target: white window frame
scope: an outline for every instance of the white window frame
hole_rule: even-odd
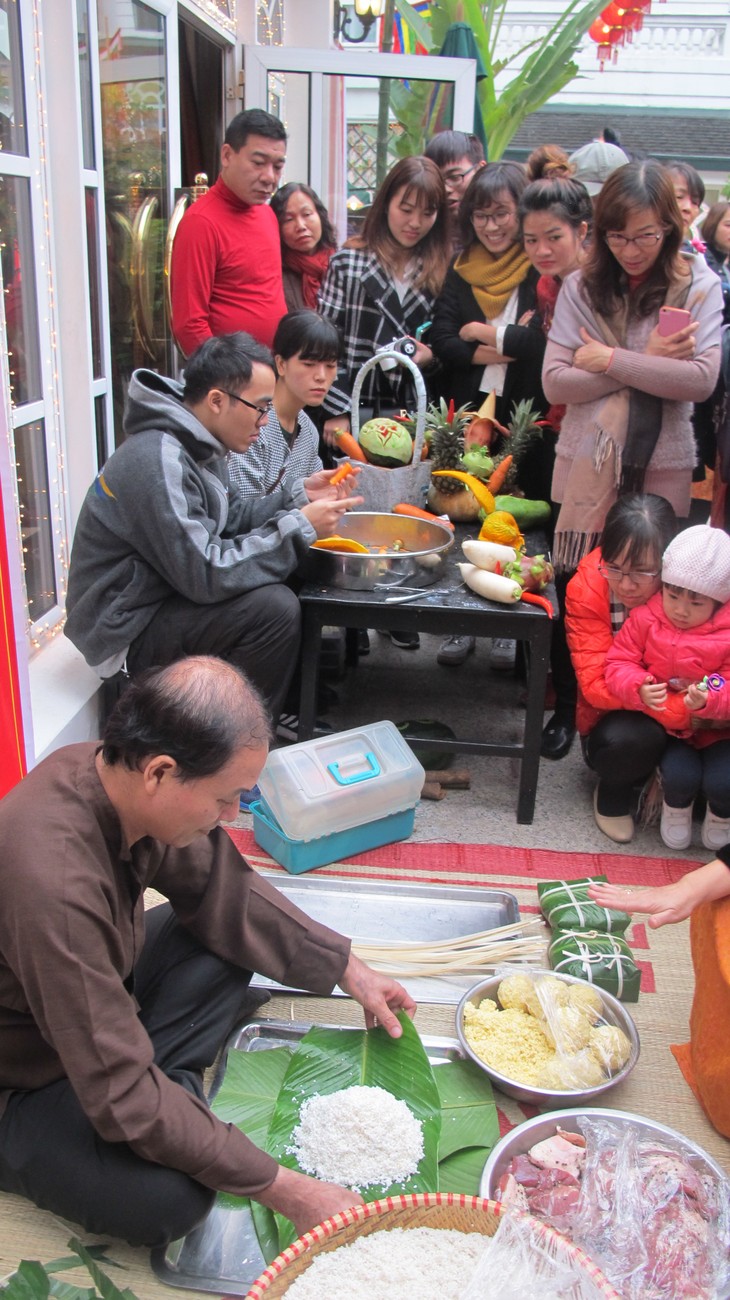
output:
[[[438,81],[452,84],[454,89],[453,129],[471,133],[473,129],[476,88],[476,62],[472,59],[390,54],[368,54],[348,50],[326,50],[246,45],[244,49],[245,108],[268,108],[268,72],[308,73],[310,80],[309,107],[309,183],[318,194],[325,186],[321,132],[314,126],[322,121],[325,76]]]
[[[12,405],[6,367],[5,401],[8,429],[12,431],[9,454],[19,555],[19,571],[24,612],[23,624],[28,638],[30,654],[41,649],[44,643],[58,632],[64,611],[70,532],[65,485],[63,447],[61,437],[61,386],[53,258],[50,234],[53,219],[46,164],[47,142],[43,117],[43,106],[46,101],[38,10],[31,0],[17,0],[20,18],[28,155],[24,156],[3,151],[0,157],[0,171],[3,175],[29,180],[41,382],[41,398],[18,406]],[[15,429],[42,419],[44,423],[49,512],[57,603],[45,614],[33,622],[29,620],[27,590],[20,532]],[[4,310],[0,322],[4,350],[7,358],[7,333]]]

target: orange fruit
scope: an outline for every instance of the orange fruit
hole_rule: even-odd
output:
[[[490,541],[520,549],[524,547],[524,538],[513,515],[506,511],[494,511],[487,515],[479,533],[479,540]]]

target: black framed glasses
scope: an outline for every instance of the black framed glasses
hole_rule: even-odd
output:
[[[640,585],[656,579],[659,575],[659,571],[648,571],[634,570],[626,571],[614,565],[608,564],[602,561],[598,566],[599,573],[607,580],[619,581],[623,578],[635,585]]]
[[[610,249],[623,252],[630,244],[635,244],[640,250],[651,251],[659,241],[663,240],[666,232],[662,230],[643,233],[635,237],[627,237],[619,233],[613,232],[606,233],[605,238],[607,244]]]
[[[263,407],[226,390],[221,390],[231,399],[240,403],[252,410],[257,412],[257,418],[256,423],[258,423],[270,414],[273,407],[273,403],[270,399]]]
[[[468,176],[480,166],[480,163],[476,163],[469,168],[463,171],[457,170],[449,170],[441,173],[445,185],[450,186],[461,184]]]

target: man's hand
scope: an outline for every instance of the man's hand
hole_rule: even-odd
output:
[[[259,1202],[271,1209],[282,1214],[292,1222],[300,1235],[337,1213],[353,1206],[363,1204],[362,1198],[357,1193],[339,1185],[322,1182],[280,1165],[273,1183],[256,1197]]]
[[[657,683],[653,677],[648,676],[639,689],[638,693],[641,700],[645,707],[658,711],[662,711],[666,703],[667,695],[667,683]]]
[[[315,529],[319,539],[336,535],[342,515],[349,509],[363,503],[364,497],[358,497],[346,497],[339,499],[324,499],[311,502],[306,506],[301,508],[301,512],[309,521]]]
[[[364,1007],[366,1027],[372,1028],[377,1021],[391,1037],[398,1038],[403,1034],[395,1012],[403,1009],[412,1019],[416,1010],[416,1003],[403,986],[393,978],[377,972],[351,953],[345,972],[339,981],[341,989]]]
[[[614,349],[601,341],[593,338],[585,328],[581,328],[580,333],[583,343],[574,353],[573,363],[576,368],[590,373],[599,374],[606,373],[610,364]]]
[[[338,483],[333,486],[332,481],[333,476],[339,473],[339,469],[324,469],[316,472],[303,480],[303,485],[310,502],[323,499],[334,500],[352,497],[357,490],[357,475],[360,471],[359,467],[353,465],[353,471]]]

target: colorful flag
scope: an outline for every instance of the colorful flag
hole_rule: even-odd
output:
[[[394,15],[392,53],[424,54],[428,52],[424,46],[416,40],[408,24],[404,22],[400,14]],[[423,19],[429,19],[431,15],[430,10],[430,0],[418,0],[410,5]],[[380,45],[382,50],[382,28]]]

